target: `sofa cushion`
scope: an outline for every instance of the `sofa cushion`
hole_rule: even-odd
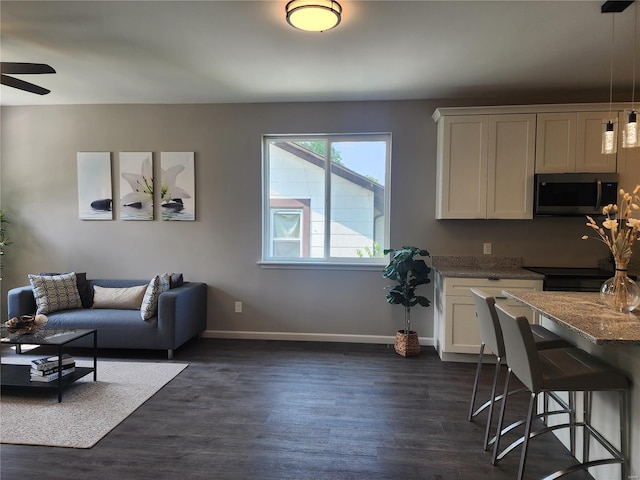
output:
[[[156,315],[158,304],[158,299],[161,293],[170,290],[170,275],[166,273],[161,275],[156,275],[149,283],[146,289],[141,307],[141,316],[144,321]]]
[[[73,272],[76,276],[76,282],[82,305],[83,308],[91,308],[93,301],[93,291],[89,282],[86,276],[86,272]],[[61,275],[61,273],[40,273],[41,276],[46,276]]]
[[[32,288],[37,308],[36,314],[47,314],[55,311],[82,308],[82,304],[77,286],[76,274],[72,273],[57,275],[28,275]]]
[[[147,285],[142,285],[124,288],[107,288],[94,285],[94,291],[93,304],[92,308],[97,309],[127,309],[136,310],[140,309]]]

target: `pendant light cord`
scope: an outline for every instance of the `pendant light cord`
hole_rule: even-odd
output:
[[[613,80],[614,53],[615,51],[614,47],[615,31],[615,13],[612,13],[612,30],[611,43],[610,66],[610,81],[609,104],[609,116],[611,121],[612,109],[612,102]]]
[[[638,29],[638,1],[635,2],[635,10],[636,16],[635,14],[634,35],[634,48],[633,65],[632,88],[632,110],[635,110],[635,93],[636,65],[637,49],[638,37],[637,33]]]

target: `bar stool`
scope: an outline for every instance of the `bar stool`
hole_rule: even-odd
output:
[[[502,335],[495,307],[495,298],[478,289],[472,288],[471,292],[476,308],[476,313],[479,325],[481,342],[475,378],[472,393],[468,417],[471,422],[476,416],[489,407],[483,444],[484,451],[488,449],[495,439],[489,440],[495,401],[500,400],[501,396],[496,397],[497,384],[500,370],[505,357],[505,349]],[[495,369],[490,398],[474,411],[479,379],[482,367],[485,347],[489,348],[496,357]],[[572,346],[568,342],[540,325],[532,325],[536,349],[546,349]],[[509,393],[513,394],[524,390],[520,389]]]
[[[575,429],[581,426],[583,435],[583,455],[582,462],[550,474],[545,478],[554,479],[579,470],[585,470],[594,466],[617,463],[621,464],[621,480],[628,480],[629,438],[628,427],[630,391],[629,381],[624,374],[589,354],[577,348],[560,348],[540,351],[536,348],[531,329],[526,317],[518,316],[505,307],[497,305],[496,309],[503,335],[508,367],[504,390],[504,395],[498,422],[498,432],[502,432],[511,374],[515,374],[530,392],[530,399],[524,434],[498,455],[501,433],[497,433],[494,445],[494,464],[515,448],[522,443],[522,450],[517,480],[523,480],[529,442],[533,438],[541,434],[564,428]],[[566,405],[556,413],[569,413],[569,421],[558,425],[542,427],[534,431],[532,427],[538,394],[551,391],[556,392],[569,392],[570,396],[576,392],[584,392],[583,421],[578,423],[575,418],[575,411],[567,411]],[[600,434],[591,424],[591,395],[592,391],[618,391],[620,399],[620,448],[618,449]],[[589,445],[591,436],[606,449],[612,457],[589,461]],[[544,412],[547,416],[557,412]]]

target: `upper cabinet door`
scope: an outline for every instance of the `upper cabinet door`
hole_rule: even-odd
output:
[[[542,113],[537,115],[536,157],[535,168],[535,173],[557,173],[574,172],[576,167],[577,114],[573,112],[566,113]]]
[[[487,197],[487,218],[496,219],[533,219],[534,175],[536,131],[536,114],[513,114],[511,115],[496,115],[490,116],[489,121]]]
[[[463,219],[486,218],[487,174],[487,153],[488,115],[462,115],[460,116],[443,116],[438,122],[437,194],[436,203],[436,219]]]
[[[616,154],[606,155],[601,153],[602,126],[608,112],[564,112],[562,113],[546,113],[538,114],[537,119],[536,160],[535,173],[563,173],[586,172],[591,173],[616,172]]]
[[[442,116],[438,122],[438,165],[436,219],[533,219],[533,175],[535,159],[535,138],[536,114],[501,114],[497,115],[476,115]]]
[[[577,117],[577,143],[575,172],[599,173],[604,172],[609,173],[616,172],[616,154],[602,154],[601,149],[603,123],[605,123],[608,116],[608,112],[578,112]]]

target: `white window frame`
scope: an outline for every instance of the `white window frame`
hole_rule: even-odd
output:
[[[279,267],[304,268],[312,266],[325,267],[347,267],[352,269],[373,267],[377,268],[382,265],[386,265],[388,260],[385,256],[377,257],[330,257],[331,223],[331,168],[324,168],[325,182],[324,202],[325,200],[324,258],[310,258],[306,257],[286,259],[275,258],[272,256],[270,224],[271,209],[270,190],[269,141],[313,141],[322,140],[327,141],[327,152],[331,152],[331,144],[335,142],[378,141],[386,142],[385,176],[384,183],[384,227],[383,242],[379,245],[382,249],[387,248],[390,243],[391,185],[391,159],[392,137],[391,133],[384,132],[380,133],[336,134],[321,134],[263,135],[262,142],[262,184],[263,192],[262,225],[262,259],[259,263],[265,267]]]

